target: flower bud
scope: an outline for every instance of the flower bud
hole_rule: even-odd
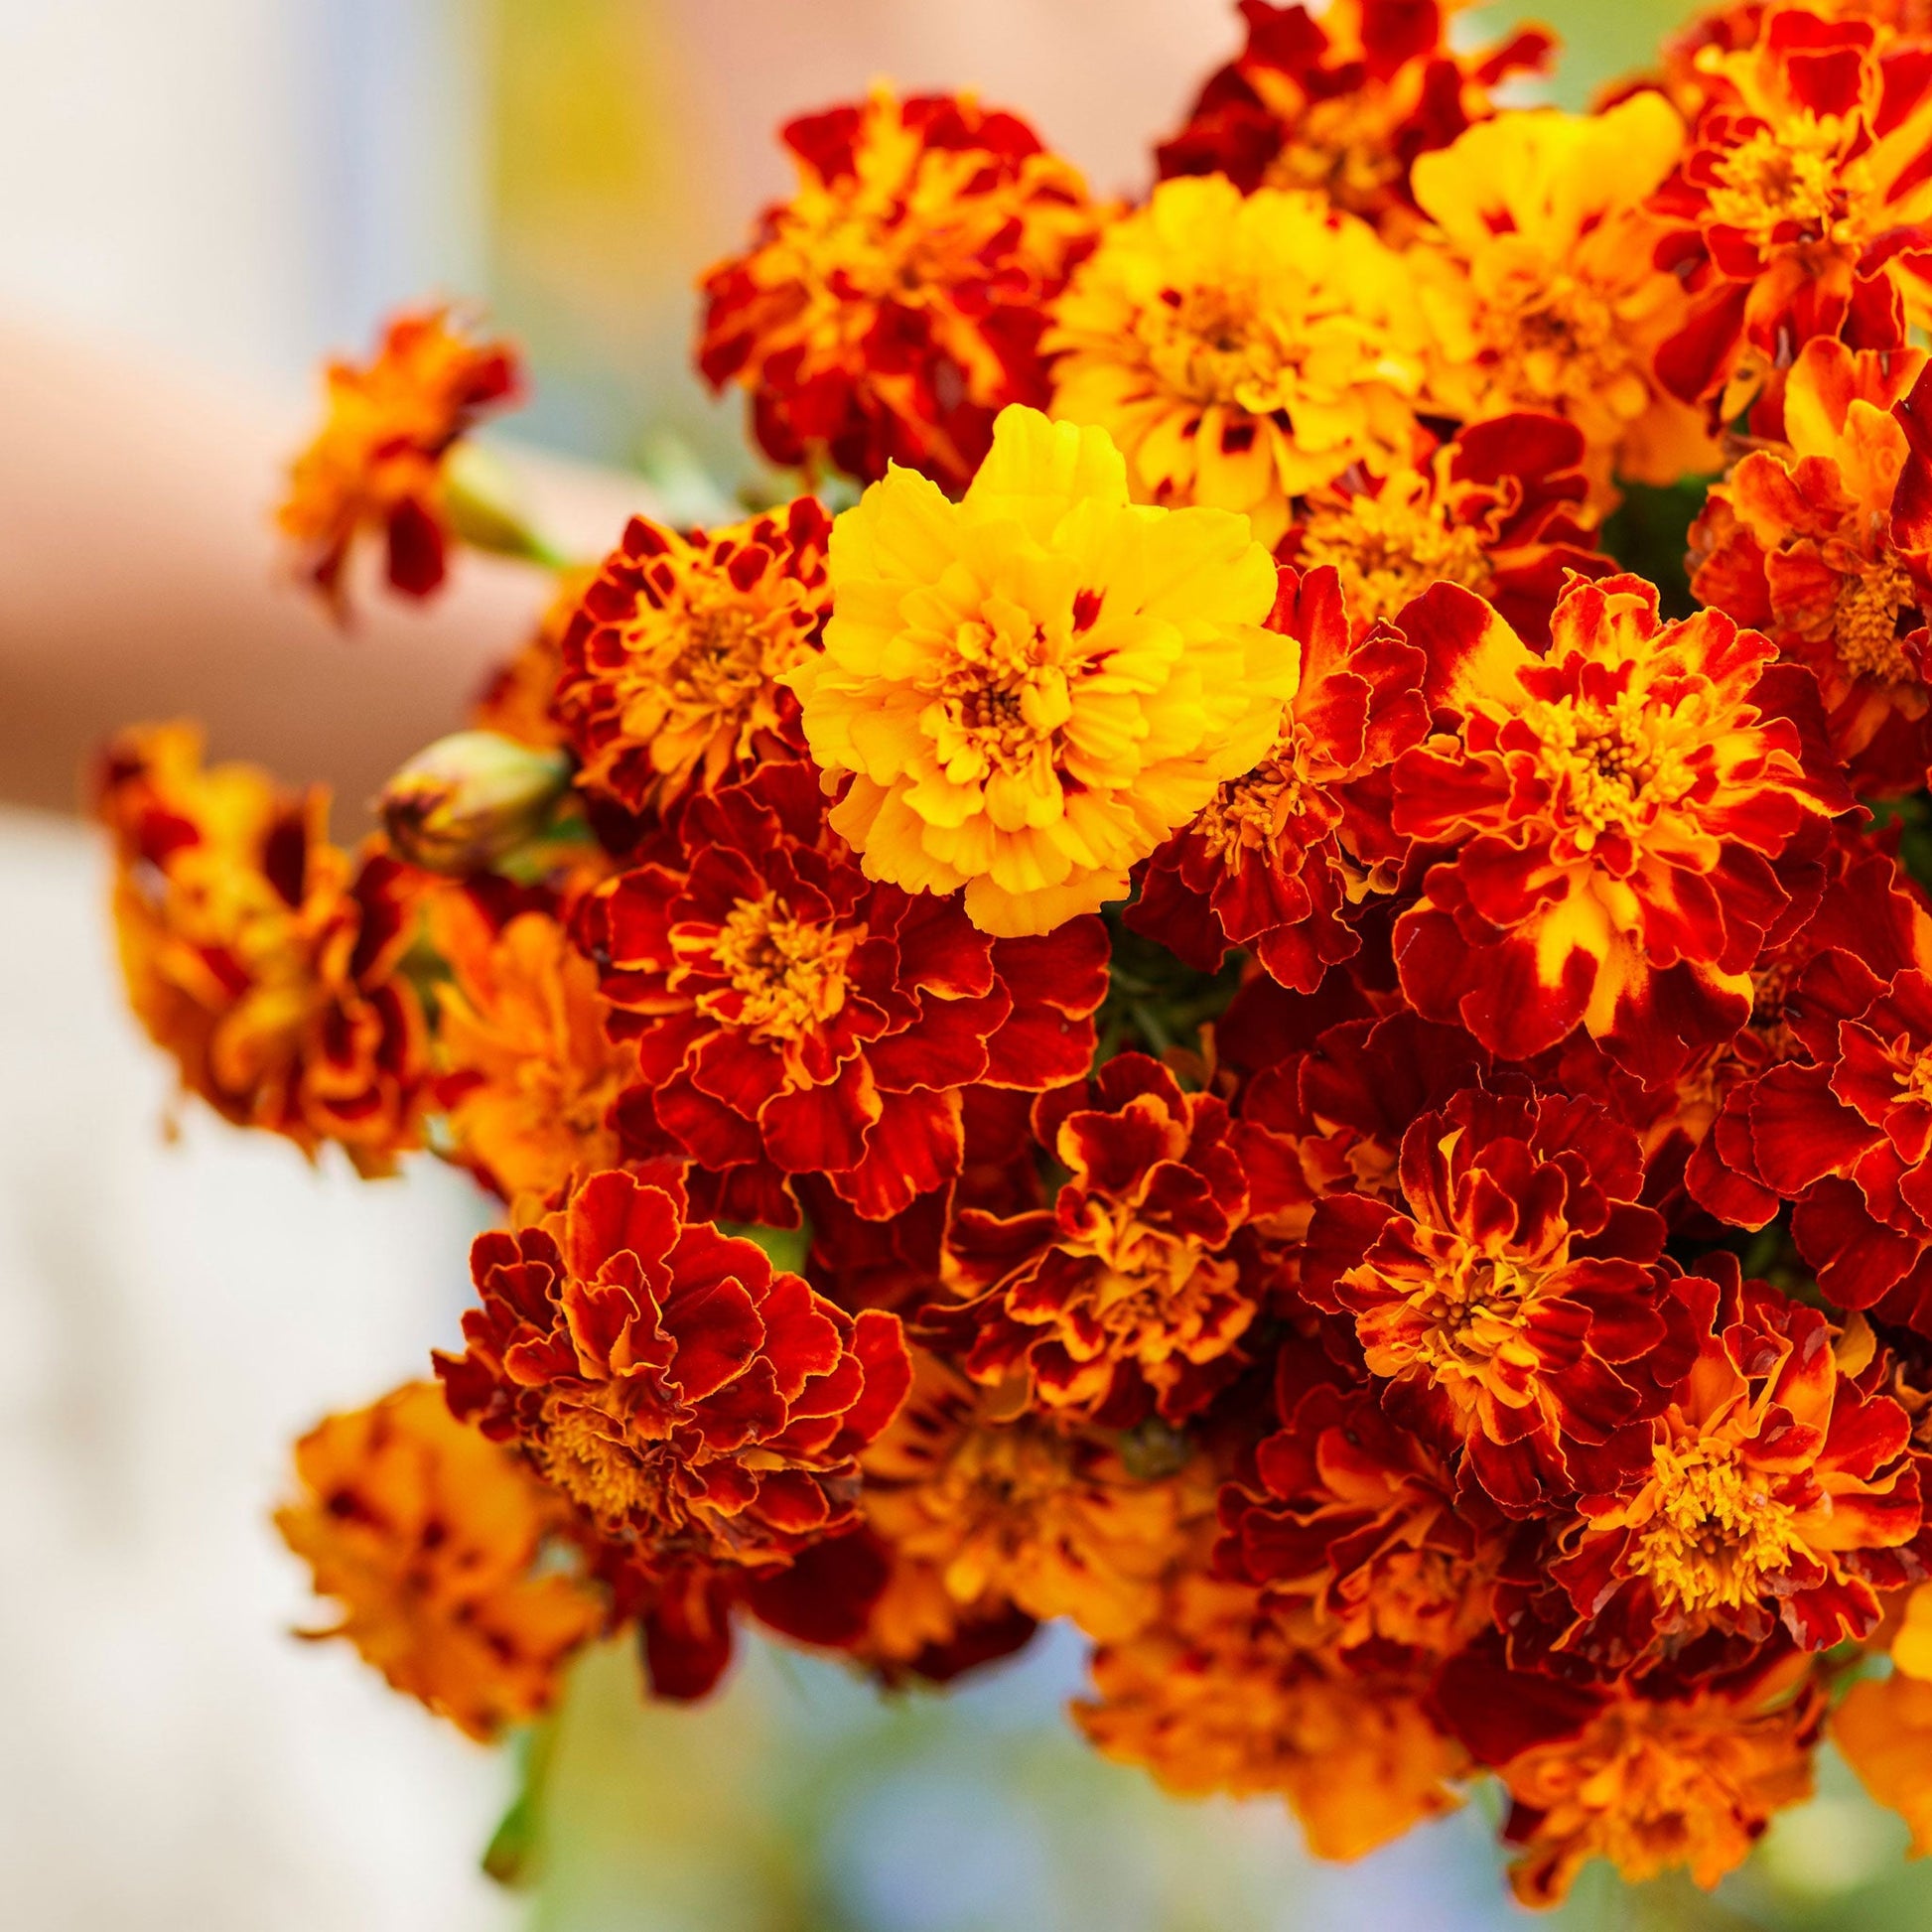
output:
[[[380,797],[380,810],[389,839],[400,856],[429,871],[459,875],[488,867],[538,833],[570,780],[573,764],[566,753],[528,746],[490,731],[464,731],[440,739],[415,756],[389,780]]]

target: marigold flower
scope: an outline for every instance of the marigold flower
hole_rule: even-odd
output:
[[[1291,500],[1361,464],[1380,472],[1403,462],[1415,441],[1428,336],[1404,259],[1363,222],[1314,195],[1263,189],[1246,198],[1224,177],[1164,181],[1145,207],[1111,224],[1056,304],[1044,347],[1054,353],[1052,414],[1106,430],[1123,453],[1136,499],[1167,505],[1201,505],[1246,513],[1260,542],[1275,545],[1292,520]]]
[[[1324,1382],[1285,1403],[1284,1428],[1257,1444],[1255,1485],[1229,1484],[1220,1494],[1220,1573],[1260,1586],[1271,1599],[1303,1597],[1312,1605],[1317,1630],[1341,1655],[1424,1661],[1452,1655],[1490,1624],[1495,1578],[1504,1558],[1506,1524],[1477,1489],[1458,1488],[1454,1467],[1430,1441],[1390,1421],[1372,1390],[1345,1391]]]
[[[1521,1516],[1545,1508],[1552,1492],[1615,1487],[1635,1456],[1647,1453],[1648,1435],[1629,1426],[1657,1413],[1690,1354],[1664,1293],[1662,1217],[1636,1202],[1645,1177],[1636,1138],[1587,1097],[1500,1095],[1472,1088],[1413,1123],[1401,1142],[1398,1200],[1363,1194],[1329,1194],[1317,1202],[1310,1234],[1310,1298],[1352,1314],[1368,1372],[1397,1385],[1411,1415],[1462,1446],[1468,1471],[1501,1507]]]
[[[714,390],[734,381],[751,393],[753,433],[774,463],[811,469],[825,462],[868,483],[885,475],[889,461],[907,464],[950,489],[964,486],[986,454],[996,413],[1009,403],[1044,401],[1038,346],[1044,307],[1090,242],[1098,219],[1078,171],[1044,149],[1025,121],[960,94],[897,98],[881,86],[865,101],[790,122],[781,133],[797,164],[800,186],[791,200],[766,209],[753,248],[708,271],[697,362]]]
[[[692,789],[713,789],[796,746],[797,700],[775,680],[817,648],[830,605],[825,559],[831,521],[814,497],[802,496],[784,508],[722,529],[681,536],[639,517],[631,519],[622,540],[586,587],[563,632],[555,708],[583,764],[579,782],[636,812],[666,812]]]
[[[626,873],[599,893],[586,911],[591,948],[606,968],[603,990],[620,1011],[615,1027],[635,1039],[640,1080],[621,1123],[639,1148],[682,1153],[719,1179],[692,1174],[699,1198],[733,1218],[795,1225],[791,1177],[822,1174],[833,1191],[871,1220],[894,1217],[958,1173],[964,1154],[961,1090],[980,1082],[1035,1091],[1078,1076],[1092,1060],[1093,1015],[1105,993],[1105,932],[1097,920],[1077,920],[1044,939],[993,941],[969,922],[957,903],[871,883],[825,824],[812,772],[805,764],[767,766],[747,784],[692,801],[663,857]]]
[[[1834,749],[1855,787],[1867,796],[1919,789],[1932,759],[1932,641],[1926,626],[1932,607],[1932,503],[1925,494],[1932,473],[1914,454],[1912,421],[1932,403],[1922,350],[1852,351],[1835,340],[1807,343],[1787,378],[1782,404],[1786,447],[1753,450],[1713,489],[1691,533],[1695,593],[1701,601],[1772,635],[1786,656],[1809,667],[1818,679]]]
[[[594,1530],[644,1570],[686,1556],[745,1564],[770,1563],[851,1521],[857,1494],[857,1455],[890,1422],[908,1387],[909,1367],[897,1317],[873,1310],[852,1318],[790,1274],[777,1274],[758,1244],[685,1220],[682,1195],[623,1171],[588,1177],[562,1206],[527,1228],[479,1236],[471,1261],[482,1304],[465,1315],[466,1353],[435,1358],[453,1410],[492,1440],[517,1445]]]
[[[1305,6],[1240,0],[1248,35],[1241,55],[1209,76],[1179,132],[1156,149],[1162,176],[1223,174],[1246,194],[1262,187],[1317,191],[1350,212],[1402,228],[1411,209],[1408,171],[1416,155],[1448,144],[1468,125],[1492,113],[1491,89],[1512,75],[1542,70],[1555,49],[1550,35],[1538,28],[1521,29],[1501,45],[1463,56],[1450,49],[1446,36],[1458,2],[1408,4],[1398,0],[1337,0],[1316,14]]]
[[[1814,7],[1767,9],[1753,43],[1702,53],[1696,63],[1710,94],[1680,167],[1652,198],[1651,207],[1675,229],[1662,256],[1689,276],[1695,308],[1659,354],[1659,367],[1675,393],[1691,400],[1710,398],[1719,421],[1731,419],[1768,372],[1788,364],[1793,346],[1850,330],[1872,347],[1902,346],[1906,329],[1932,323],[1932,257],[1923,226],[1932,214],[1932,77],[1918,44],[1900,42],[1872,19],[1829,18]]]
[[[1816,1650],[1868,1635],[1880,1617],[1877,1589],[1898,1587],[1924,1572],[1904,1551],[1921,1529],[1919,1477],[1908,1453],[1910,1424],[1902,1407],[1884,1396],[1866,1396],[1837,1365],[1824,1315],[1756,1282],[1723,1292],[1714,1282],[1693,1280],[1680,1288],[1700,1330],[1698,1359],[1664,1411],[1652,1423],[1652,1465],[1621,1494],[1585,1497],[1578,1530],[1562,1535],[1568,1554],[1552,1567],[1589,1627],[1593,1655],[1630,1661],[1716,1630],[1761,1645],[1781,1622],[1800,1649]]]
[[[1911,1831],[1911,1856],[1922,1857],[1932,1851],[1932,1683],[1896,1670],[1887,1678],[1856,1682],[1832,1714],[1829,1735],[1873,1801],[1900,1814]]]
[[[1526,409],[1565,416],[1583,430],[1599,486],[1614,472],[1637,482],[1664,483],[1721,467],[1698,414],[1663,388],[1653,367],[1658,346],[1683,324],[1688,307],[1679,281],[1651,261],[1664,227],[1641,204],[1677,163],[1685,135],[1679,115],[1661,96],[1644,92],[1594,116],[1573,116],[1553,109],[1513,112],[1471,127],[1445,150],[1418,157],[1413,174],[1415,197],[1441,237],[1413,249],[1414,268],[1440,344],[1428,386],[1432,408],[1467,421]]]
[[[312,1567],[317,1593],[339,1600],[341,1620],[304,1636],[346,1638],[389,1682],[481,1740],[548,1707],[563,1663],[606,1619],[600,1598],[578,1576],[538,1565],[563,1525],[558,1499],[517,1458],[455,1420],[435,1383],[409,1383],[366,1409],[326,1419],[295,1446],[299,1497],[277,1510],[275,1523],[291,1549]]]
[[[1241,1358],[1233,1353],[1257,1312],[1259,1290],[1231,1242],[1251,1212],[1266,1212],[1265,1178],[1255,1187],[1241,1155],[1258,1139],[1213,1095],[1185,1093],[1165,1065],[1132,1052],[1107,1060],[1092,1081],[1047,1092],[1034,1107],[1034,1136],[1070,1173],[1051,1209],[1007,1216],[966,1208],[954,1215],[940,1272],[962,1308],[928,1311],[928,1320],[969,1346],[962,1365],[975,1380],[993,1383],[1024,1369],[1034,1401],[1060,1417],[1136,1420],[1152,1393],[1163,1413],[1173,1419],[1201,1406]]]
[[[1423,1820],[1451,1810],[1458,1800],[1448,1782],[1465,1763],[1460,1748],[1431,1723],[1415,1685],[1401,1678],[1339,1669],[1315,1644],[1269,1611],[1250,1587],[1188,1575],[1175,1581],[1163,1615],[1123,1642],[1100,1646],[1091,1664],[1096,1697],[1074,1705],[1073,1716],[1096,1748],[1115,1761],[1145,1765],[1167,1790],[1185,1796],[1281,1794],[1301,1823],[1315,1857],[1345,1861],[1361,1857]]]
[[[279,528],[302,552],[307,573],[339,614],[345,606],[344,574],[358,535],[378,531],[386,547],[386,576],[392,588],[413,597],[425,597],[442,583],[452,535],[445,463],[452,448],[484,414],[517,401],[521,380],[515,351],[506,342],[478,340],[451,308],[401,312],[388,322],[374,357],[365,365],[334,360],[327,368],[328,412],[323,429],[291,466],[289,493],[278,511]]]
[[[575,947],[559,917],[543,910],[519,910],[498,921],[471,895],[446,894],[431,902],[431,941],[452,975],[437,987],[436,1096],[453,1149],[487,1184],[511,1202],[545,1199],[566,1182],[618,1164],[621,1150],[610,1116],[619,1094],[635,1080],[635,1051],[606,1031],[610,1008],[599,992],[596,966]]]
[[[1534,1746],[1499,1767],[1513,1804],[1503,1837],[1525,1850],[1508,1874],[1516,1896],[1524,1905],[1547,1906],[1561,1902],[1586,1863],[1605,1857],[1628,1881],[1639,1882],[1680,1866],[1707,1890],[1741,1863],[1774,1814],[1812,1795],[1812,1753],[1825,1718],[1824,1689],[1795,1660],[1731,1680],[1647,1695],[1641,1686],[1619,1690],[1577,1736]]]
[[[1002,414],[990,456],[958,505],[913,474],[895,473],[837,520],[830,549],[834,608],[823,652],[789,673],[814,760],[829,774],[853,774],[830,822],[860,856],[868,875],[915,893],[964,893],[965,912],[980,929],[1006,936],[1043,933],[1126,894],[1128,869],[1267,752],[1296,679],[1295,646],[1263,625],[1276,599],[1275,567],[1242,518],[1210,509],[1165,511],[1129,505],[1124,463],[1106,435],[1017,409]]]
[[[1780,1197],[1796,1201],[1791,1230],[1801,1253],[1818,1271],[1821,1293],[1844,1310],[1880,1307],[1890,1319],[1932,1330],[1932,923],[1913,905],[1903,934],[1876,929],[1821,953],[1799,976],[1791,998],[1790,1033],[1800,1051],[1730,1090],[1712,1136],[1717,1159],[1690,1175],[1699,1199],[1729,1220],[1759,1225],[1775,1212]],[[1910,947],[1906,961],[1888,950]]]
[[[1383,627],[1355,633],[1334,568],[1322,566],[1302,577],[1284,569],[1273,623],[1300,646],[1301,676],[1275,744],[1252,770],[1223,782],[1199,814],[1154,853],[1125,921],[1203,972],[1217,969],[1229,946],[1247,946],[1275,980],[1312,993],[1330,965],[1353,955],[1361,944],[1349,914],[1364,901],[1393,893],[1405,845],[1389,829],[1388,767],[1428,733],[1423,654]]]
[[[1063,1431],[1033,1415],[997,1421],[969,1382],[934,1355],[915,1353],[913,1393],[892,1426],[863,1457],[866,1519],[903,1570],[917,1569],[935,1583],[942,1616],[916,1632],[922,1648],[963,1618],[1008,1602],[1037,1620],[1067,1615],[1088,1635],[1103,1641],[1129,1636],[1160,1609],[1160,1582],[1184,1544],[1180,1525],[1211,1507],[1211,1490],[1187,1469],[1187,1448],[1177,1447],[1178,1470],[1155,1477],[1134,1474],[1117,1440],[1095,1432]]]
[[[1775,662],[1772,643],[1715,611],[1666,624],[1653,588],[1629,576],[1574,585],[1555,611],[1550,652],[1536,655],[1480,600],[1450,585],[1429,592],[1405,617],[1405,634],[1429,653],[1431,702],[1460,725],[1403,755],[1393,769],[1395,831],[1448,854],[1425,875],[1423,899],[1397,922],[1395,944],[1404,993],[1426,1017],[1459,1020],[1502,1057],[1528,1059],[1582,1025],[1623,1064],[1651,1079],[1670,1077],[1692,1050],[1732,1035],[1750,1010],[1750,969],[1770,928],[1798,917],[1820,879],[1799,857],[1822,842],[1828,817],[1851,803],[1826,751],[1810,674]]]
[[[203,765],[200,733],[179,724],[127,731],[109,743],[99,762],[95,809],[116,843],[114,911],[130,1004],[155,1041],[177,1059],[183,1084],[230,1121],[283,1134],[312,1156],[325,1141],[340,1142],[361,1173],[380,1173],[418,1141],[427,1038],[420,1004],[397,969],[414,927],[412,894],[400,865],[377,847],[356,858],[326,842],[327,794],[284,792],[259,768],[242,764]]]
[[[1595,578],[1614,571],[1614,563],[1592,547],[1596,513],[1588,506],[1583,431],[1562,417],[1519,412],[1464,427],[1448,442],[1381,477],[1356,473],[1310,493],[1278,553],[1306,571],[1327,564],[1337,570],[1350,621],[1358,632],[1380,621],[1391,621],[1437,582],[1454,582],[1484,597],[1523,637],[1536,644],[1548,642],[1550,615],[1572,572]]]

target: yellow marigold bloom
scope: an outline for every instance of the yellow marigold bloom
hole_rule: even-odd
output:
[[[1661,484],[1721,466],[1698,413],[1663,389],[1655,372],[1656,349],[1684,323],[1688,303],[1678,279],[1652,261],[1664,227],[1640,205],[1671,174],[1685,143],[1683,120],[1661,95],[1643,92],[1598,115],[1576,116],[1553,109],[1512,112],[1470,128],[1445,150],[1417,157],[1413,175],[1415,197],[1441,233],[1413,251],[1423,300],[1437,331],[1441,355],[1429,381],[1432,405],[1468,422],[1527,408],[1565,415],[1584,431],[1600,484],[1614,472],[1637,481]]]
[[[973,1386],[936,1356],[917,1355],[913,1390],[893,1424],[863,1459],[867,1521],[912,1576],[900,1582],[898,1612],[927,1644],[943,1639],[933,1612],[941,1599],[951,1603],[953,1623],[1003,1600],[1040,1620],[1066,1614],[1097,1640],[1128,1636],[1158,1611],[1162,1577],[1183,1544],[1183,1522],[1204,1518],[1213,1505],[1210,1485],[1184,1467],[1159,1476],[1137,1475],[1101,1433],[1064,1432],[1033,1416],[994,1421]]]
[[[1289,500],[1362,463],[1378,472],[1408,458],[1416,439],[1414,402],[1423,385],[1427,335],[1403,259],[1365,223],[1312,193],[1263,189],[1246,198],[1223,176],[1165,181],[1145,207],[1112,225],[1055,306],[1044,347],[1058,351],[1052,414],[1106,429],[1127,455],[1136,496],[1161,504],[1197,504],[1246,512],[1259,539],[1273,546],[1289,526]]]
[[[1857,1683],[1833,1713],[1831,1738],[1874,1801],[1900,1814],[1911,1830],[1913,1856],[1932,1854],[1932,1682],[1899,1666],[1888,1679]]]
[[[576,1577],[560,1572],[532,1574],[559,1519],[558,1501],[517,1457],[454,1419],[435,1383],[411,1383],[361,1411],[329,1417],[296,1446],[295,1460],[301,1491],[274,1519],[289,1547],[313,1568],[316,1591],[342,1605],[336,1624],[301,1633],[312,1638],[345,1637],[391,1684],[481,1739],[547,1707],[563,1660],[602,1626],[605,1614],[597,1595]]]
[[[829,555],[834,607],[822,652],[788,673],[813,757],[825,772],[853,774],[830,822],[860,855],[867,875],[913,892],[964,893],[965,911],[981,929],[1004,936],[1043,933],[1126,893],[1128,870],[1269,750],[1298,677],[1298,646],[1263,625],[1276,598],[1276,568],[1243,517],[1208,508],[1167,510],[1130,504],[1124,460],[1104,430],[1059,424],[1018,406],[1001,414],[988,460],[956,505],[922,477],[897,469],[836,521]]]
[[[468,895],[440,897],[431,909],[431,939],[454,976],[438,987],[438,1091],[456,1153],[510,1201],[541,1200],[567,1180],[620,1164],[619,1141],[608,1117],[620,1092],[634,1079],[635,1048],[613,1040],[605,1030],[609,1006],[599,992],[597,968],[571,942],[563,922],[541,911],[520,912],[497,929]]]
[[[1429,1722],[1419,1684],[1339,1666],[1312,1641],[1312,1624],[1293,1625],[1248,1587],[1189,1574],[1173,1586],[1163,1615],[1124,1643],[1102,1645],[1092,1662],[1096,1698],[1074,1706],[1075,1719],[1103,1756],[1146,1766],[1165,1788],[1181,1796],[1281,1794],[1303,1825],[1311,1850],[1320,1859],[1357,1859],[1458,1802],[1449,1782],[1465,1765],[1462,1748]]]

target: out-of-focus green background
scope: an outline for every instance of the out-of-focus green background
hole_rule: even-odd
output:
[[[1461,1812],[1349,1868],[1313,1863],[1279,1805],[1177,1802],[1087,1750],[1060,1715],[1083,1674],[1078,1639],[1056,1630],[1029,1657],[951,1695],[881,1696],[832,1665],[755,1644],[723,1694],[694,1712],[642,1706],[626,1654],[597,1655],[582,1668],[556,1737],[534,1839],[533,1932],[1332,1932],[1361,1927],[1462,1932],[1529,1922],[1506,1900],[1492,1840],[1497,1808],[1481,1794]],[[1233,6],[894,6],[754,8],[689,67],[691,11],[624,0],[494,0],[495,133],[490,274],[497,311],[529,343],[544,385],[536,419],[546,432],[609,460],[664,465],[673,443],[723,481],[745,473],[737,406],[710,404],[684,372],[692,274],[735,241],[755,203],[783,186],[767,133],[784,111],[820,105],[882,70],[910,85],[970,85],[1029,114],[1106,189],[1133,192],[1147,180],[1146,144],[1173,123],[1200,72],[1234,43]],[[1630,1890],[1594,1867],[1555,1922],[1574,1929],[1772,1927],[1787,1932],[1891,1932],[1932,1925],[1932,1874],[1903,1863],[1904,1831],[1828,1758],[1816,1801],[1782,1820],[1749,1867],[1710,1899],[1683,1881]],[[1690,10],[1669,0],[1572,0],[1535,14],[1562,34],[1567,56],[1543,97],[1581,107],[1601,83],[1645,65],[1660,35]],[[1493,5],[1464,17],[1472,39],[1509,27],[1521,10]]]

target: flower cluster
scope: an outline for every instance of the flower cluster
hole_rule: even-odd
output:
[[[1932,1842],[1932,905],[1923,889],[1932,752],[1932,48],[1921,8],[1745,3],[1695,22],[1647,79],[1587,115],[1497,104],[1550,51],[1534,32],[1474,55],[1448,45],[1446,5],[1245,5],[1246,48],[1208,82],[1139,205],[1102,207],[1020,121],[963,97],[874,95],[788,127],[801,185],[705,283],[700,370],[748,393],[756,439],[806,490],[704,532],[634,519],[603,560],[560,570],[550,615],[473,721],[404,767],[359,855],[326,843],[320,798],[200,758],[183,727],[125,735],[100,767],[131,1000],[185,1083],[226,1117],[380,1170],[417,1147],[465,1167],[503,1206],[472,1254],[475,1300],[437,1375],[306,1439],[284,1531],[389,1679],[480,1733],[537,1711],[575,1644],[627,1631],[659,1696],[703,1695],[749,1623],[892,1682],[956,1678],[1068,1618],[1094,1646],[1083,1732],[1175,1791],[1278,1795],[1324,1857],[1353,1858],[1494,1781],[1519,1898],[1554,1904],[1588,1860],[1715,1883],[1807,1789],[1821,1736]],[[417,590],[447,443],[495,391],[439,322],[404,318],[376,374],[336,380],[330,538],[386,516],[399,585]]]

